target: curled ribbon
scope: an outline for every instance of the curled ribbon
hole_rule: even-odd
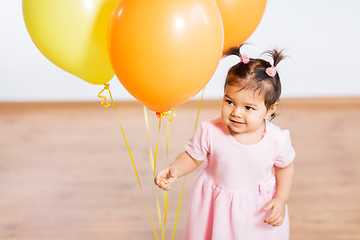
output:
[[[173,114],[173,115],[169,120],[169,121],[173,121],[176,116],[176,114],[174,110],[172,108],[171,110],[164,112],[156,112],[156,116],[161,119],[162,118],[165,116],[169,116],[172,112]]]
[[[110,94],[109,85],[109,83],[105,83],[104,85],[106,86],[98,93],[98,97],[103,99],[102,103],[101,101],[101,106],[103,107],[107,107],[111,106],[111,102],[107,102],[106,99],[106,97],[101,95],[105,90],[108,90]]]

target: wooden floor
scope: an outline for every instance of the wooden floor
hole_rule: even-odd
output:
[[[147,202],[155,227],[160,235],[156,208],[155,193],[157,193],[162,207],[162,192],[155,187],[153,183],[143,109],[139,103],[117,103],[120,119],[129,142],[141,180],[143,191],[139,189],[133,168],[121,132],[116,116],[112,108],[103,108],[97,103],[0,103],[0,240],[132,240],[155,239],[143,200]],[[282,127],[290,129],[296,153],[296,179],[291,199],[289,203],[292,240],[360,240],[360,98],[345,98],[343,99],[283,99],[280,115],[273,121]],[[198,102],[189,102],[176,109],[176,118],[170,124],[169,162],[183,149],[183,145],[193,132],[197,110]],[[169,208],[166,230],[166,239],[170,239],[182,182],[178,181],[170,193]],[[187,179],[175,239],[181,239],[184,227],[188,198],[196,174],[192,174]],[[160,136],[158,167],[166,166],[166,121],[163,120]],[[219,115],[219,101],[208,101],[203,104],[200,121]],[[158,119],[149,111],[149,119],[151,131],[151,145],[154,153],[158,131]]]

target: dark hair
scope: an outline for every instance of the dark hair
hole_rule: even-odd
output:
[[[273,65],[267,61],[259,58],[250,58],[250,61],[246,64],[240,61],[239,63],[230,68],[227,75],[224,88],[228,85],[239,86],[240,90],[244,89],[253,91],[260,94],[264,94],[265,105],[268,110],[274,103],[278,102],[281,94],[281,85],[280,78],[277,72],[274,77],[269,76],[266,72],[267,68],[272,66],[276,67],[281,60],[284,59],[283,50],[278,50],[274,49],[264,52],[262,55],[266,54],[273,58]],[[224,53],[225,56],[232,55],[236,55],[240,57],[242,56],[240,51],[243,44],[238,47],[231,48]],[[271,117],[274,118],[275,116],[275,112]]]

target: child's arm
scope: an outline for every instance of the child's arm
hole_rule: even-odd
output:
[[[294,180],[294,163],[291,164],[284,168],[275,167],[276,187],[276,193],[273,199],[265,206],[264,210],[267,211],[272,209],[272,214],[264,221],[267,223],[274,226],[279,226],[283,223],[285,214],[285,205],[289,199]]]
[[[199,161],[195,159],[194,159],[186,152],[182,152],[184,153],[179,154],[175,160],[170,166],[165,168],[158,172],[155,178],[155,182],[158,186],[166,191],[170,190],[171,184],[176,181],[176,179],[180,177],[188,174],[195,170],[198,166],[200,166],[203,161]]]
[[[290,197],[290,193],[293,185],[294,179],[294,163],[291,163],[291,164],[284,168],[275,167],[275,175],[277,184],[276,185],[276,191],[275,198],[280,198],[284,200],[286,202],[288,201]]]

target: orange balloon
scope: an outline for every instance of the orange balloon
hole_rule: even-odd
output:
[[[110,22],[109,39],[110,58],[115,73],[122,84],[133,96],[153,111],[160,112],[168,111],[192,97],[202,89],[210,79],[215,71],[222,54],[223,38],[223,27],[220,13],[214,0],[122,0],[117,3]]]
[[[259,24],[265,10],[267,0],[216,0],[218,6],[221,13],[224,27],[224,51],[232,47],[237,46],[245,42],[255,30],[258,25]]]

